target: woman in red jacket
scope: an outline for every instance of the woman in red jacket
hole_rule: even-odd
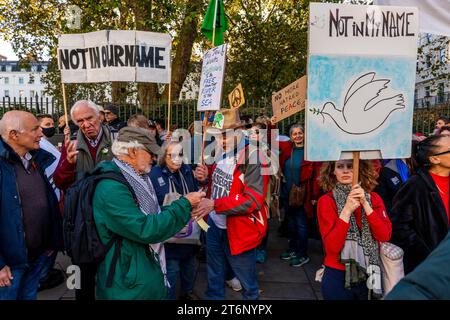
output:
[[[328,192],[319,199],[317,210],[319,226],[325,250],[324,265],[325,269],[322,281],[322,294],[325,300],[361,300],[368,299],[369,295],[373,297],[381,296],[380,260],[379,255],[379,241],[385,242],[391,238],[391,223],[387,215],[383,202],[378,194],[371,192],[376,184],[377,175],[372,163],[368,161],[361,161],[359,170],[360,184],[352,186],[353,173],[352,160],[341,160],[341,161],[325,163],[322,167],[319,179],[322,188]]]

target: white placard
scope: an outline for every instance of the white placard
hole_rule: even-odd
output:
[[[329,161],[347,158],[348,152],[361,151],[361,159],[370,158],[409,158],[411,150],[411,140],[418,34],[418,9],[411,7],[368,6],[358,5],[319,3],[310,3],[308,75],[306,118],[306,137],[305,156],[308,161]]]
[[[221,106],[221,102],[223,82],[224,77],[226,60],[227,44],[223,44],[210,50],[205,53],[203,60],[198,102],[197,111],[219,110]]]
[[[92,83],[112,81],[166,83],[170,83],[171,71],[170,57],[171,47],[171,37],[167,34],[129,30],[105,30],[82,34],[65,34],[59,36],[58,52],[59,68],[61,72],[62,83]]]

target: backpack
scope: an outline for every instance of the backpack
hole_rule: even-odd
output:
[[[114,254],[108,275],[107,287],[111,286],[116,264],[120,253],[123,238],[114,233],[112,238],[106,245],[101,242],[94,220],[93,209],[93,198],[96,187],[99,182],[104,179],[111,179],[124,184],[128,187],[136,202],[136,196],[133,190],[122,174],[114,172],[101,173],[99,168],[89,173],[86,173],[70,187],[66,190],[64,204],[63,230],[64,242],[67,253],[71,258],[73,264],[90,264],[97,265],[104,260],[107,253],[116,242]]]

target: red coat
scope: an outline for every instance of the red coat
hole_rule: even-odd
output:
[[[308,218],[312,218],[314,215],[314,209],[311,201],[318,199],[321,193],[321,189],[319,185],[318,178],[320,173],[320,169],[322,164],[321,162],[314,162],[303,160],[301,165],[300,176],[300,184],[306,184],[306,201],[304,205],[305,210]],[[293,143],[290,141],[283,141],[279,143],[280,152],[279,161],[282,172],[284,171],[285,164],[287,159],[291,157],[292,152],[293,148]]]
[[[214,209],[217,214],[227,214],[227,232],[230,249],[232,255],[236,255],[257,247],[261,242],[265,235],[267,230],[267,219],[268,207],[265,200],[270,179],[269,174],[261,174],[261,170],[269,171],[267,165],[263,157],[260,157],[263,163],[255,164],[246,164],[246,162],[239,160],[233,173],[233,179],[228,196],[220,198],[214,200]],[[215,163],[209,173],[209,193],[211,192],[212,174],[216,167]],[[241,152],[240,159],[242,159],[243,152]],[[247,146],[244,151],[248,150]]]
[[[332,191],[321,197],[318,202],[317,211],[320,232],[322,237],[325,252],[324,265],[333,268],[341,270],[345,270],[345,266],[339,262],[339,255],[344,246],[347,234],[350,224],[339,218],[337,211],[337,206],[333,196]],[[391,237],[392,226],[387,214],[382,200],[376,192],[370,192],[373,211],[367,218],[373,238],[378,241],[383,242],[389,241]],[[361,206],[353,212],[358,226],[360,229],[362,225],[361,214]]]

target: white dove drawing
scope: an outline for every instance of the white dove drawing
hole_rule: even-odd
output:
[[[322,114],[324,122],[326,116],[332,119],[340,129],[346,133],[359,135],[369,133],[376,130],[385,123],[391,113],[397,110],[405,108],[405,102],[403,94],[398,94],[385,98],[379,96],[387,87],[390,80],[386,79],[379,79],[375,80],[375,72],[368,72],[354,81],[347,91],[344,100],[343,106],[340,110],[333,102],[326,102],[323,106],[321,111],[316,110],[317,114]]]

